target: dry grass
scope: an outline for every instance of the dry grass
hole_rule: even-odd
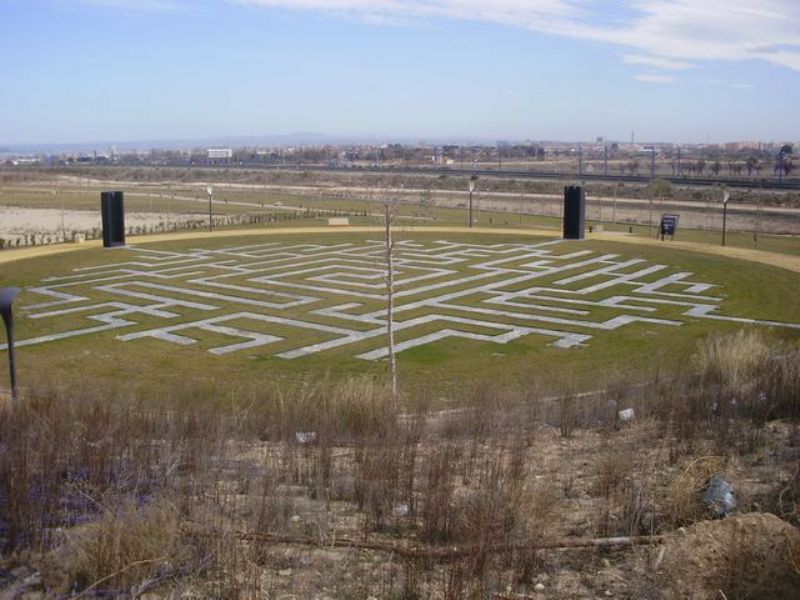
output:
[[[790,443],[797,424],[798,352],[747,332],[730,339],[710,339],[700,347],[697,375],[640,389],[627,388],[621,377],[604,394],[543,399],[533,386],[514,389],[485,385],[462,391],[459,407],[441,413],[429,412],[426,399],[407,400],[407,413],[396,416],[390,394],[380,382],[361,378],[339,384],[323,381],[285,387],[263,385],[241,398],[222,397],[213,410],[197,411],[190,402],[204,392],[188,385],[159,411],[125,394],[45,387],[30,391],[20,404],[3,406],[0,425],[0,528],[6,567],[27,563],[41,572],[47,594],[134,595],[155,590],[164,594],[191,587],[204,597],[256,597],[283,593],[420,598],[500,597],[499,593],[527,594],[548,578],[576,577],[588,595],[603,595],[585,572],[587,560],[565,561],[546,549],[561,541],[578,542],[588,537],[661,534],[706,518],[697,496],[710,474],[726,473],[748,509],[756,499],[791,521],[797,514],[797,455]],[[781,472],[780,490],[748,493],[749,482],[768,480]],[[618,408],[636,407],[636,420],[622,424],[615,417]],[[565,586],[561,596],[578,593]]]

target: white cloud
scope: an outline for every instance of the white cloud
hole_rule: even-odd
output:
[[[622,54],[622,62],[626,64],[635,65],[667,70],[682,70],[691,68],[695,66],[688,62],[674,60],[656,56],[633,54]]]
[[[627,49],[622,56],[623,63],[661,70],[680,70],[690,68],[700,61],[730,61],[759,60],[800,72],[800,0],[192,0],[79,0],[80,2],[132,11],[160,12],[214,3],[234,4],[254,7],[330,13],[378,24],[405,24],[438,18],[480,21],[527,29],[547,34],[590,40]]]
[[[617,42],[646,51],[652,55],[673,60],[740,60],[759,59],[800,71],[800,4],[795,0],[705,0],[643,0],[635,3],[641,14],[618,32]],[[605,39],[612,44],[615,39]]]
[[[675,77],[666,75],[654,74],[639,74],[635,76],[635,79],[641,82],[647,83],[666,84],[676,82],[677,80]]]
[[[694,61],[759,60],[800,71],[800,2],[795,0],[318,0],[226,0],[234,3],[253,6],[327,12],[378,22],[402,22],[435,18],[447,18],[488,22],[530,29],[544,33],[591,40],[627,48],[634,51],[623,56],[623,62],[660,69],[674,70],[689,68]]]

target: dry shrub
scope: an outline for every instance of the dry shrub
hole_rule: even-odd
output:
[[[271,383],[252,392],[252,397],[239,415],[246,425],[244,432],[254,434],[264,439],[293,440],[296,432],[315,432],[318,438],[338,439],[345,440],[368,435],[383,436],[394,424],[391,393],[384,384],[367,377],[357,377],[341,381],[334,381],[327,378],[317,382],[306,382],[296,385],[275,385]]]
[[[770,338],[760,331],[744,329],[732,334],[714,335],[702,341],[693,360],[693,366],[699,371],[695,377],[684,377],[660,388],[653,411],[660,422],[662,433],[668,438],[673,461],[683,454],[694,454],[699,442],[710,439],[719,454],[749,454],[763,445],[765,438],[764,426],[771,420],[785,417],[797,424],[800,413],[800,351]]]
[[[702,341],[695,356],[695,365],[704,378],[731,390],[738,390],[751,385],[766,367],[771,356],[771,347],[762,331],[743,329],[733,334],[725,335],[714,335]]]
[[[164,484],[168,475],[177,465],[170,460],[170,453],[152,443],[169,429],[171,420],[158,415],[141,416],[134,405],[128,405],[80,391],[70,394],[51,388],[30,391],[19,404],[6,406],[0,419],[0,444],[6,450],[0,454],[0,491],[4,500],[0,505],[0,517],[9,526],[5,541],[6,551],[18,547],[48,547],[48,533],[57,527],[68,527],[99,512],[100,503],[107,505],[145,497]]]
[[[708,513],[701,500],[702,493],[710,477],[725,471],[725,458],[717,456],[708,456],[695,459],[689,462],[677,476],[673,479],[668,488],[664,509],[664,517],[674,528],[693,523],[706,517]]]
[[[192,552],[181,544],[180,521],[177,511],[165,502],[140,509],[130,506],[117,511],[108,511],[96,522],[67,530],[64,534],[65,540],[45,557],[45,572],[50,579],[48,587],[54,590],[95,590],[127,592],[136,587],[143,586],[165,574],[172,574],[191,562]]]
[[[461,454],[457,445],[451,442],[446,442],[441,444],[433,446],[423,462],[423,470],[424,476],[419,494],[418,503],[422,529],[421,533],[424,540],[430,542],[449,542],[453,537],[455,522],[454,499],[456,466]]]
[[[560,397],[558,401],[559,407],[559,427],[561,436],[565,438],[570,438],[578,424],[578,413],[576,405],[576,398],[574,394],[570,393],[566,393]]]
[[[655,527],[655,511],[651,501],[654,485],[654,467],[648,461],[636,460],[636,450],[633,446],[623,449],[616,449],[606,452],[597,464],[597,475],[594,490],[599,497],[599,506],[595,518],[595,530],[598,536],[606,536],[652,534]]]
[[[453,533],[456,540],[472,545],[472,551],[467,560],[471,574],[479,578],[485,573],[488,560],[494,553],[494,548],[498,543],[507,545],[508,558],[518,540],[518,526],[520,521],[525,474],[524,467],[524,447],[518,443],[509,450],[501,449],[487,451],[474,487],[464,494],[457,504],[457,513],[453,520],[455,524]]]
[[[359,510],[367,512],[367,528],[378,531],[383,531],[397,499],[401,468],[402,446],[395,441],[380,440],[373,443],[356,448],[355,457],[354,498]]]

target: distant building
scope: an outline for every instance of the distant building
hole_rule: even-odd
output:
[[[233,152],[231,148],[209,148],[207,151],[207,157],[209,162],[229,162],[232,160]]]
[[[725,149],[729,151],[744,151],[748,150],[757,151],[762,151],[762,143],[758,141],[738,141],[736,142],[729,142],[724,145]]]

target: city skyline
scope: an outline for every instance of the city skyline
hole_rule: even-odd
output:
[[[745,140],[790,141],[800,139],[795,99],[800,91],[800,5],[784,0],[709,2],[667,0],[598,2],[566,0],[435,0],[423,3],[415,0],[202,0],[190,3],[183,0],[74,0],[70,2],[6,0],[0,4],[0,48],[7,59],[0,77],[0,146],[245,138],[313,131],[332,138],[402,140],[592,140],[597,137],[626,142],[635,130],[637,140],[652,142],[714,143]]]

